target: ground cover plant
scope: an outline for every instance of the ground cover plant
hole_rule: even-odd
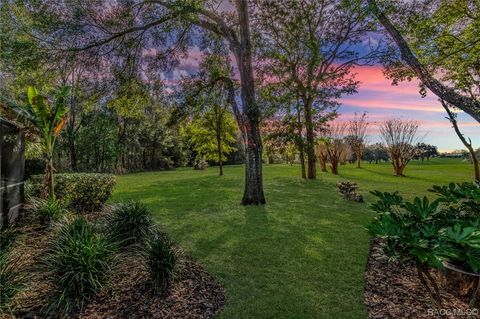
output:
[[[29,198],[36,201],[37,205],[31,204],[23,216],[1,232],[0,269],[0,280],[1,288],[0,318],[34,317],[39,318],[104,318],[109,317],[138,318],[211,318],[225,303],[223,289],[218,282],[168,238],[152,220],[151,213],[144,205],[137,202],[128,202],[111,205],[115,208],[94,212],[64,212],[59,216],[34,210],[56,211],[57,203],[48,203],[48,199],[44,200]],[[48,220],[38,216],[51,216]],[[127,229],[118,227],[123,224]],[[127,247],[132,249],[118,249]]]
[[[106,220],[106,224],[107,232],[111,240],[119,244],[120,246],[125,247],[135,244],[144,244],[149,238],[152,235],[154,224],[151,214],[147,207],[139,202],[130,201],[128,202],[115,204],[110,207],[110,212]]]
[[[0,314],[9,309],[9,304],[14,296],[21,291],[24,284],[23,282],[26,276],[18,270],[19,256],[13,252],[12,247],[15,240],[16,234],[10,230],[2,228],[0,231],[0,301]]]
[[[45,199],[38,199],[32,198],[29,205],[27,207],[28,211],[35,215],[39,219],[40,223],[45,225],[58,220],[61,216],[65,214],[66,210],[63,203],[55,199],[49,197]]]
[[[147,242],[145,251],[148,265],[149,276],[153,285],[156,290],[163,290],[169,286],[174,278],[175,274],[175,266],[176,266],[178,257],[172,243],[166,234],[164,234],[157,232]]]
[[[54,316],[58,315],[65,316],[73,311],[82,309],[87,301],[89,300],[105,286],[107,282],[114,263],[115,248],[104,235],[97,232],[92,224],[88,223],[82,216],[70,221],[65,221],[56,232],[46,252],[42,265],[49,278],[50,283],[53,287],[48,305],[44,309],[45,314]]]

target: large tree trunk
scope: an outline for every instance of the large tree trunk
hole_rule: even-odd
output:
[[[361,168],[361,158],[362,154],[361,152],[357,152],[356,157],[357,155],[357,168]]]
[[[316,162],[315,153],[314,146],[315,148],[314,133],[314,128],[312,116],[311,102],[307,99],[304,103],[305,124],[306,128],[306,145],[305,149],[307,157],[307,167],[308,171],[307,175],[308,179],[316,179]]]
[[[232,48],[235,54],[241,82],[241,97],[243,108],[243,112],[246,116],[239,125],[242,129],[244,137],[246,152],[245,175],[245,185],[244,194],[241,203],[244,205],[258,205],[265,204],[265,199],[263,189],[262,160],[262,142],[259,128],[260,114],[260,110],[255,101],[255,90],[252,66],[251,46],[249,26],[249,21],[248,4],[246,0],[237,0],[235,3],[238,15],[238,22],[240,34],[240,46]]]
[[[265,204],[265,199],[263,190],[262,165],[262,148],[261,139],[258,126],[250,125],[247,129],[246,153],[245,174],[245,186],[243,198],[241,203],[244,205],[256,205]]]
[[[302,131],[303,125],[301,117],[300,105],[299,101],[299,97],[297,96],[296,112],[297,118],[298,133],[298,138],[297,147],[298,147],[301,166],[301,178],[306,179],[305,157],[304,146],[303,136]]]

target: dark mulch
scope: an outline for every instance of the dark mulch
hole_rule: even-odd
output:
[[[417,319],[430,318],[467,318],[467,316],[456,315],[448,316],[440,316],[431,312],[435,309],[429,299],[426,290],[421,284],[418,278],[416,270],[411,264],[403,264],[399,262],[389,262],[381,250],[381,241],[374,239],[371,242],[370,253],[367,265],[365,283],[365,303],[368,313],[368,318],[374,319],[395,318],[413,318]],[[450,311],[458,310],[467,312],[470,293],[474,283],[473,281],[469,287],[449,289],[444,274],[437,271],[432,271],[432,274],[440,284],[442,288],[442,308]],[[477,301],[475,308],[480,310],[480,303]],[[472,316],[469,318],[476,318],[479,316]]]
[[[71,314],[68,318],[191,318],[195,319],[212,318],[222,307],[225,303],[225,296],[222,286],[197,263],[179,251],[180,261],[175,279],[165,292],[155,292],[149,282],[144,260],[141,255],[133,253],[123,253],[119,256],[117,265],[111,279],[111,283],[85,306],[82,313]],[[16,228],[20,234],[15,244],[14,252],[20,256],[21,260],[20,268],[28,277],[25,288],[15,298],[11,307],[11,313],[0,315],[0,319],[13,318],[42,318],[40,311],[48,297],[50,288],[37,264],[46,248],[52,231],[29,221]],[[86,218],[92,221],[99,217],[89,214]]]
[[[155,293],[148,281],[148,275],[143,269],[142,256],[130,256],[124,258],[122,263],[116,271],[115,276],[112,281],[116,283],[104,291],[88,304],[81,315],[71,316],[75,318],[191,318],[212,318],[225,303],[223,289],[220,284],[199,265],[189,258],[184,258],[178,276],[172,285],[164,293]]]

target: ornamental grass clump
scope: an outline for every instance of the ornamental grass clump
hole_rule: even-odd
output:
[[[143,245],[148,238],[152,234],[152,230],[154,226],[154,222],[150,212],[144,204],[131,201],[132,202],[119,203],[111,206],[111,210],[107,218],[107,231],[111,240],[120,246],[125,248],[134,245]]]
[[[113,265],[115,248],[105,236],[99,233],[83,217],[79,217],[70,222],[65,222],[60,225],[50,244],[43,261],[42,266],[52,287],[50,300],[43,310],[47,316],[67,316],[70,312],[82,309],[85,303],[106,285]]]
[[[151,282],[156,292],[157,291],[162,291],[169,287],[170,283],[173,281],[175,274],[175,269],[178,259],[177,254],[171,241],[165,234],[156,233],[148,241],[146,247],[146,255],[148,270]]]
[[[18,269],[20,261],[19,256],[14,254],[12,250],[12,246],[16,235],[11,230],[3,228],[4,229],[0,229],[0,314],[1,314],[9,310],[10,303],[14,296],[23,288],[24,276]]]
[[[53,198],[49,197],[45,199],[32,199],[31,209],[42,225],[48,224],[54,221],[59,220],[61,216],[65,214],[67,210],[66,210],[64,205],[59,201]]]

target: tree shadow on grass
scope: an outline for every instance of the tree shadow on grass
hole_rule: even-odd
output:
[[[193,255],[205,268],[223,283],[227,294],[227,305],[219,318],[311,318],[358,317],[357,313],[363,313],[363,272],[368,251],[368,237],[363,227],[370,218],[360,204],[344,202],[337,194],[332,183],[317,181],[304,181],[299,178],[281,176],[266,178],[265,185],[268,203],[264,206],[241,206],[239,202],[242,188],[241,178],[223,179],[207,175],[200,178],[184,178],[151,183],[146,186],[116,194],[115,199],[136,199],[146,203],[152,209],[158,221],[188,253]]]

